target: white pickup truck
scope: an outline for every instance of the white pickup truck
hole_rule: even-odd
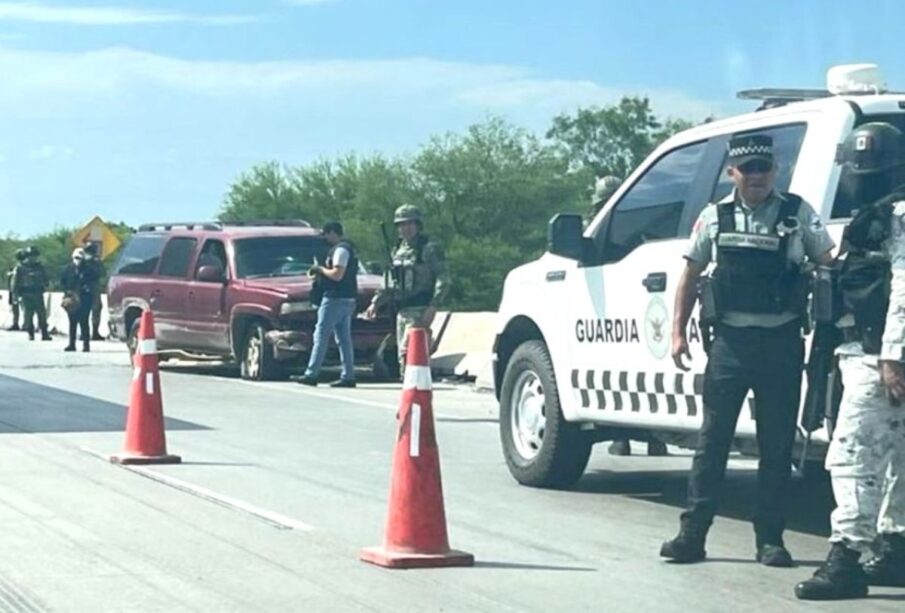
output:
[[[705,358],[696,316],[690,323],[691,372],[678,371],[669,354],[675,289],[685,262],[683,258],[691,228],[703,206],[727,196],[732,186],[726,174],[728,140],[732,134],[751,132],[768,134],[773,137],[778,190],[798,194],[821,214],[837,245],[853,205],[837,189],[841,168],[835,159],[837,147],[856,126],[871,121],[887,121],[905,131],[905,93],[888,93],[875,65],[848,65],[829,69],[827,90],[751,90],[739,96],[763,101],[758,111],[696,126],[665,141],[634,171],[585,229],[577,215],[558,215],[550,222],[547,254],[510,272],[505,281],[494,348],[495,390],[500,403],[500,428],[503,451],[512,475],[523,485],[564,488],[582,476],[594,442],[623,437],[648,438],[694,448],[702,419],[701,391]],[[736,449],[756,455],[754,404],[750,396],[737,426]],[[805,433],[800,429],[797,458],[802,462],[822,458],[830,436],[826,427],[814,432],[804,453]]]

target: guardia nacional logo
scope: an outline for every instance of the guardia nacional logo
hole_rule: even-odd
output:
[[[644,317],[644,335],[647,347],[651,354],[657,359],[664,359],[669,352],[669,313],[665,303],[659,295],[652,295]]]

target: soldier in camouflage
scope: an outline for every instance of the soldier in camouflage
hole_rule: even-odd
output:
[[[374,318],[379,309],[390,306],[395,308],[397,315],[397,343],[400,365],[400,373],[404,371],[409,330],[415,326],[429,330],[438,306],[443,303],[449,288],[449,278],[445,255],[441,246],[423,233],[423,215],[417,207],[406,204],[397,208],[394,215],[394,223],[397,229],[399,239],[391,255],[392,263],[390,286],[377,293],[367,311],[367,317]]]
[[[35,335],[34,316],[37,315],[39,326],[42,336],[42,340],[49,341],[51,337],[48,331],[46,309],[44,301],[44,294],[48,286],[48,279],[46,271],[43,265],[38,259],[41,252],[33,245],[26,248],[24,261],[16,269],[13,291],[19,299],[24,310],[25,328],[30,340],[34,340]]]
[[[10,310],[11,310],[13,321],[11,326],[7,328],[10,331],[16,331],[20,330],[19,321],[20,309],[19,300],[14,291],[15,279],[17,269],[24,259],[25,253],[25,249],[17,249],[15,255],[17,262],[10,269],[7,274],[7,278],[9,293]]]
[[[841,147],[843,172],[840,185],[861,208],[847,228],[843,247],[848,253],[840,275],[843,302],[848,313],[836,324],[844,330],[846,341],[836,350],[844,389],[826,462],[838,507],[831,514],[831,549],[826,561],[810,579],[795,586],[796,596],[808,600],[834,600],[865,597],[870,585],[905,587],[905,135],[888,123],[868,123],[855,130]],[[861,566],[860,556],[874,547],[874,557]]]

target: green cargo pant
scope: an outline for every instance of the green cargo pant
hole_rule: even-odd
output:
[[[428,307],[409,307],[398,310],[396,320],[397,328],[397,347],[400,365],[400,374],[404,374],[408,344],[408,340],[409,330],[414,327],[421,327],[426,329],[428,338],[428,345],[430,348],[431,340],[431,333],[430,326],[425,324],[423,319],[424,313]]]
[[[43,336],[47,336],[47,318],[46,309],[43,292],[39,293],[31,292],[26,293],[24,292],[18,295],[24,312],[25,328],[31,338],[35,335],[34,320],[34,316],[37,315],[39,328]]]

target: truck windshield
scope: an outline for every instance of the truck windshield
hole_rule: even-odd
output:
[[[316,260],[320,263],[324,262],[328,247],[325,239],[315,236],[280,236],[240,239],[235,242],[235,251],[236,273],[238,278],[252,278],[294,276],[304,275]]]

